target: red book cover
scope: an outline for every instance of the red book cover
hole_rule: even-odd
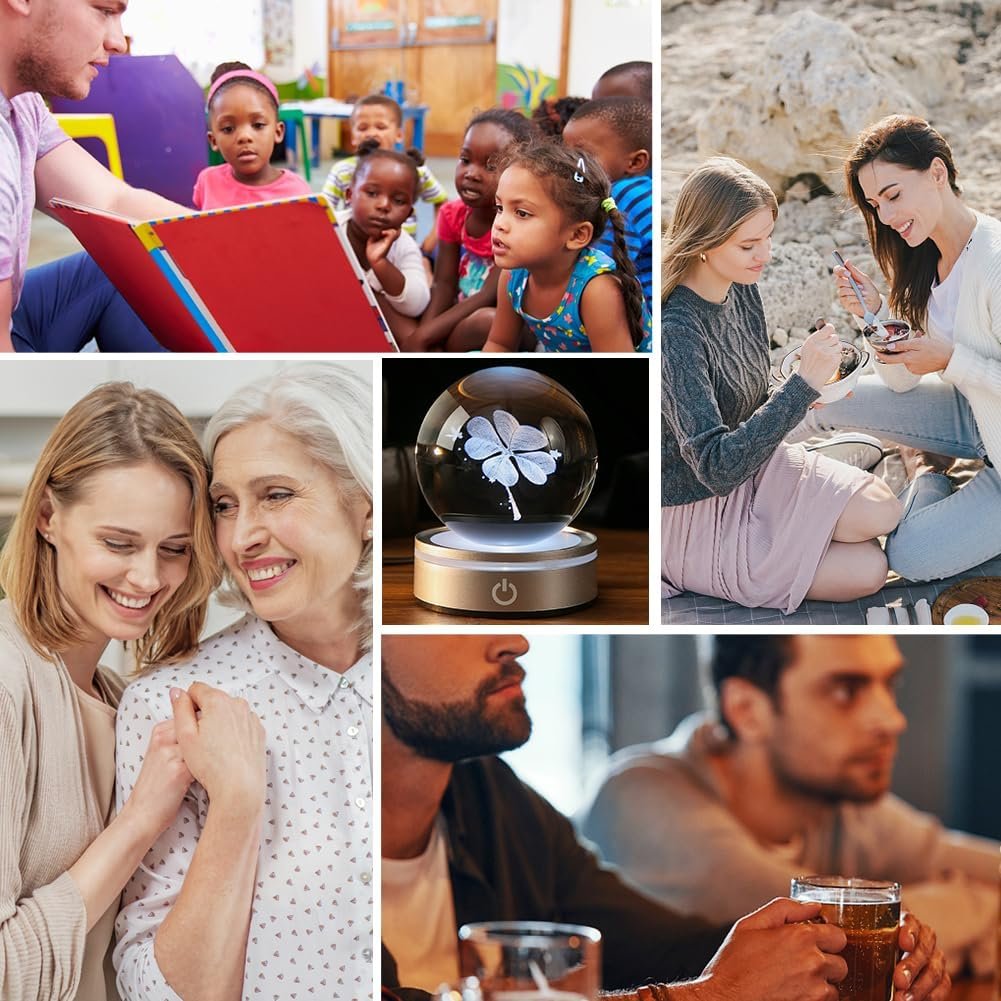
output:
[[[72,232],[163,346],[175,351],[209,351],[214,350],[194,316],[174,292],[167,277],[136,235],[133,222],[125,218],[54,199],[51,210]]]
[[[374,298],[322,196],[261,203],[139,223],[55,201],[53,207],[164,346],[175,351],[233,350],[243,352],[389,352],[397,350]]]

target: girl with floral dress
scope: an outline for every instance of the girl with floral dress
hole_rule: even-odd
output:
[[[497,186],[497,212],[492,231],[493,258],[504,271],[498,285],[498,307],[485,351],[512,351],[518,348],[523,327],[527,327],[544,351],[649,352],[652,340],[650,316],[625,241],[623,219],[610,195],[608,178],[598,163],[586,153],[549,142],[542,142],[516,152],[509,160]],[[613,258],[590,246],[609,223],[614,230]]]

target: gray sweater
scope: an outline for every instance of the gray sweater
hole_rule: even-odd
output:
[[[727,807],[709,760],[714,753],[726,753],[716,740],[710,718],[700,714],[684,720],[669,739],[621,750],[611,759],[603,782],[579,819],[581,834],[599,847],[605,861],[617,866],[635,885],[671,908],[726,924],[777,896],[788,894],[792,876],[826,872],[902,882],[904,903],[935,929],[953,971],[969,960],[980,974],[993,970],[996,942],[998,842],[943,829],[939,821],[889,794],[869,803],[842,802],[804,820],[800,835],[788,846],[761,844]]]
[[[662,307],[662,506],[676,506],[730,493],[766,463],[788,433],[798,425],[820,394],[798,375],[794,375],[769,397],[768,380],[770,366],[769,343],[761,301],[756,285],[733,285],[724,304],[711,303],[684,286],[676,287]]]

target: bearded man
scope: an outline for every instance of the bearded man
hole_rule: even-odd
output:
[[[90,257],[80,253],[27,270],[32,209],[46,212],[53,196],[80,203],[111,213],[138,219],[180,215],[190,211],[154,193],[132,187],[116,177],[63,132],[46,107],[43,96],[82,100],[111,55],[127,51],[121,21],[127,0],[0,0],[0,351],[77,351],[93,339],[102,351],[159,351],[163,350]]]
[[[723,923],[789,890],[792,876],[830,873],[902,883],[904,903],[935,927],[953,973],[969,964],[977,975],[993,971],[997,913],[998,843],[952,831],[889,793],[898,740],[908,723],[897,705],[895,689],[905,666],[894,638],[886,635],[765,635],[715,637],[711,668],[717,709],[685,720],[669,739],[625,749],[612,758],[607,774],[581,820],[581,832],[645,891],[672,907]]]

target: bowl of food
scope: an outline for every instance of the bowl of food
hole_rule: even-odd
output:
[[[895,319],[887,319],[878,326],[874,325],[867,326],[862,330],[863,334],[874,349],[878,351],[886,350],[889,345],[909,339],[912,333],[911,327],[906,321]]]
[[[848,395],[854,388],[862,372],[869,360],[869,352],[860,349],[850,342],[841,340],[840,344],[841,350],[841,361],[835,373],[820,391],[819,403],[831,403]],[[790,351],[782,358],[779,369],[780,379],[784,381],[797,372],[801,358],[801,346]]]

